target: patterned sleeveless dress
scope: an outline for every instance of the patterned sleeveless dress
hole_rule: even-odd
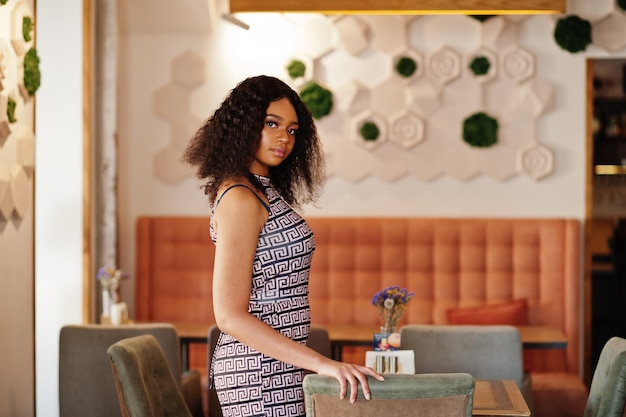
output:
[[[249,307],[250,312],[282,334],[302,344],[307,342],[310,325],[310,309],[308,295],[309,272],[315,245],[314,236],[306,221],[287,204],[271,186],[268,178],[257,176],[263,185],[270,204],[259,199],[269,212],[269,217],[260,234],[253,266],[252,284]],[[257,416],[269,417],[288,416],[305,416],[302,382],[304,373],[301,369],[274,359],[251,348],[225,333],[220,333],[211,363],[211,382],[216,389],[224,417]],[[219,203],[217,199],[211,214],[211,237],[215,243],[218,237],[213,227],[213,212]],[[241,183],[232,187],[246,186]]]

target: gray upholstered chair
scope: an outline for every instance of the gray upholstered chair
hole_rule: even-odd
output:
[[[330,339],[327,330],[322,326],[316,325],[312,325],[310,329],[309,338],[307,342],[307,346],[315,350],[325,356],[330,358],[332,354]],[[217,395],[215,389],[209,386],[208,391],[208,417],[222,417],[222,414]],[[209,375],[212,355],[216,346],[220,331],[216,324],[210,326],[208,333],[208,357]]]
[[[589,395],[584,414],[584,417],[617,417],[626,416],[626,339],[616,337],[612,337],[604,346],[601,352],[591,383]]]
[[[173,375],[166,356],[154,335],[147,334],[121,340],[110,346],[107,351],[111,364],[119,400],[122,415],[126,417],[192,417],[184,399],[177,380]]]
[[[470,417],[472,412],[475,383],[471,375],[465,373],[449,374],[386,374],[384,383],[368,376],[371,395],[371,400],[365,400],[360,385],[357,400],[353,405],[349,401],[349,390],[345,399],[339,399],[339,383],[335,378],[314,374],[305,376],[304,383],[306,417],[377,417],[381,416],[394,417],[416,416],[427,417]]]
[[[59,414],[64,417],[109,417],[122,416],[110,363],[107,354],[108,347],[119,340],[143,334],[150,334],[156,337],[165,352],[170,367],[174,375],[178,375],[177,381],[185,393],[185,397],[194,417],[202,417],[202,389],[200,375],[196,369],[181,375],[181,360],[179,350],[179,340],[175,328],[170,324],[162,323],[160,324],[131,324],[119,326],[90,324],[86,325],[68,325],[61,329],[59,343]]]
[[[401,349],[413,350],[415,354],[415,373],[422,373],[463,372],[471,374],[475,379],[508,379],[516,382],[530,409],[532,410],[532,389],[529,375],[524,375],[523,364],[523,352],[521,338],[518,329],[513,326],[503,325],[405,325],[400,329]]]

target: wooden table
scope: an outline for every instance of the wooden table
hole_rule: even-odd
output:
[[[515,381],[511,380],[475,380],[475,389],[472,414],[474,416],[499,416],[522,417],[531,415],[529,408],[524,399]]]
[[[338,360],[342,360],[342,350],[344,346],[358,346],[373,347],[373,334],[377,331],[375,327],[369,326],[339,325],[324,325],[328,332],[331,343],[332,354],[334,359]],[[563,332],[557,328],[545,326],[517,326],[520,332],[523,347],[537,349],[564,349],[567,345],[567,339]]]
[[[335,360],[342,360],[342,350],[344,346],[356,346],[373,347],[373,334],[377,331],[377,327],[369,326],[341,325],[324,325],[328,332],[331,343],[332,355]],[[567,344],[567,339],[561,330],[553,327],[543,326],[518,326],[524,348],[546,349],[565,348]],[[211,323],[193,322],[173,322],[180,339],[183,372],[188,369],[188,352],[189,344],[196,343],[207,343],[208,331]]]

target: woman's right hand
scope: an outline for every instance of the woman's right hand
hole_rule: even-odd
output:
[[[340,362],[332,360],[325,364],[319,369],[318,374],[329,376],[333,377],[339,381],[340,385],[340,398],[344,399],[346,395],[348,384],[350,384],[350,404],[356,401],[358,390],[358,385],[361,384],[364,395],[368,401],[371,397],[370,390],[366,375],[370,375],[380,381],[384,381],[384,377],[369,367],[353,364]]]

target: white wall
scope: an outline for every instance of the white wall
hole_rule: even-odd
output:
[[[35,295],[36,311],[35,316],[36,338],[36,411],[38,417],[58,417],[58,343],[60,327],[65,324],[80,323],[82,319],[83,203],[83,130],[82,69],[83,63],[82,0],[38,1],[36,22],[38,51],[41,59],[42,85],[37,93],[36,120],[35,245]]]
[[[180,30],[158,33],[126,28],[120,41],[120,109],[119,126],[120,150],[119,205],[120,267],[133,274],[135,266],[135,220],[142,215],[208,215],[206,198],[197,187],[197,181],[190,177],[172,185],[157,179],[153,162],[156,155],[170,144],[172,135],[170,124],[154,113],[154,93],[170,82],[172,60],[190,50],[205,59],[207,81],[191,94],[191,113],[200,120],[210,115],[229,89],[246,76],[262,73],[284,77],[283,66],[297,50],[294,40],[280,35],[264,43],[257,41],[282,22],[271,14],[262,16],[240,15],[252,28],[247,32],[221,20],[214,21],[209,34]],[[595,51],[593,45],[587,54],[570,54],[561,50],[552,39],[554,17],[534,15],[517,24],[517,42],[536,56],[535,76],[552,84],[555,90],[555,107],[537,120],[536,139],[553,150],[555,158],[555,171],[538,182],[522,174],[503,181],[498,181],[481,174],[466,182],[444,175],[432,181],[422,181],[409,175],[390,182],[372,175],[354,183],[338,175],[330,177],[318,208],[308,208],[306,214],[312,216],[423,216],[466,217],[569,217],[583,219],[585,215],[585,59]],[[346,119],[332,115],[316,123],[327,146],[339,140],[346,141]],[[428,38],[427,33],[412,33],[412,42],[424,46],[428,43],[447,42],[453,47],[468,48],[466,39],[456,34],[444,40],[434,35]],[[351,145],[334,146],[332,157],[350,162]],[[133,302],[132,281],[123,288],[123,297]],[[316,76],[328,82],[332,78],[327,67]],[[454,26],[460,17],[451,16],[447,28]],[[173,13],[171,19],[184,18]],[[393,159],[386,161],[380,162],[393,165]],[[171,164],[180,163],[172,159]]]

